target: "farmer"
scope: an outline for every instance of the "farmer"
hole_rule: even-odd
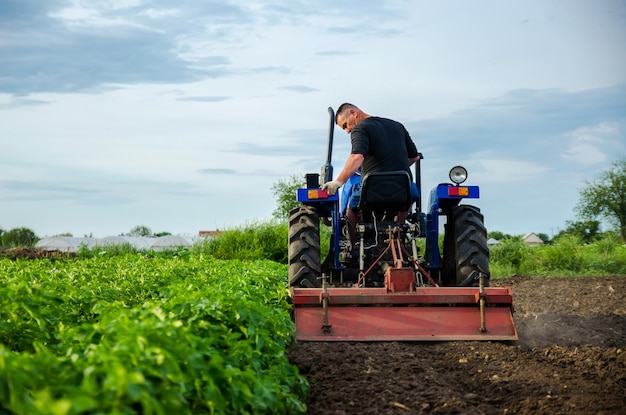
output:
[[[404,126],[400,123],[390,119],[369,115],[351,103],[344,103],[339,106],[335,116],[335,123],[350,135],[351,141],[351,153],[337,178],[322,185],[322,189],[327,190],[329,194],[333,195],[361,168],[363,177],[372,172],[379,172],[405,170],[411,175],[409,167],[417,161],[419,157],[415,144]],[[354,243],[354,232],[357,221],[355,210],[360,200],[360,184],[355,184],[346,211],[351,238]],[[411,181],[411,194],[413,198],[417,198],[418,194],[417,186]],[[403,223],[408,214],[408,210],[398,215],[397,221]]]

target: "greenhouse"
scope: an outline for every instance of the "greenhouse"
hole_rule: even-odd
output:
[[[120,236],[110,236],[102,238],[87,238],[60,236],[46,237],[40,240],[36,243],[35,248],[47,251],[74,252],[80,251],[81,245],[90,249],[95,248],[104,248],[108,247],[129,245],[136,250],[152,250],[156,251],[173,250],[181,248],[188,248],[198,242],[205,240],[205,238],[176,235],[167,235],[158,238],[152,237]]]
[[[35,248],[47,251],[76,252],[80,249],[81,246],[85,246],[88,248],[93,248],[97,242],[96,238],[54,236],[52,237],[47,237],[40,240],[35,244]]]
[[[129,236],[107,236],[109,237],[99,238],[96,243],[96,246],[100,247],[113,246],[118,246],[127,244],[135,249],[140,250],[145,249],[149,249],[151,244],[158,238],[151,237]]]
[[[187,236],[175,235],[168,235],[157,238],[150,246],[150,250],[159,251],[175,249],[183,247],[183,248],[187,248],[192,246],[196,242],[201,240],[200,238],[196,238]]]

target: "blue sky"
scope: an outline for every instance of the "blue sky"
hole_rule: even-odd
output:
[[[365,1],[1,0],[0,5],[0,228],[7,230],[25,225],[41,237],[64,233],[101,237],[123,233],[138,225],[179,234],[195,234],[200,230],[234,227],[270,218],[276,203],[270,187],[279,180],[319,170],[325,159],[328,122],[327,108],[349,100],[371,114],[392,118],[404,123],[425,158],[422,167],[424,189],[446,180],[449,168],[459,163],[469,170],[468,183],[481,186],[481,199],[474,202],[483,211],[487,228],[517,235],[531,232],[553,234],[574,219],[579,189],[626,153],[626,2],[608,0],[460,1]],[[333,163],[338,173],[349,152],[349,136],[336,128]]]

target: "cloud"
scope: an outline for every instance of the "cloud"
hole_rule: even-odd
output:
[[[202,169],[199,169],[198,172],[202,174],[215,175],[230,175],[237,174],[237,171],[233,169],[219,168],[206,168]]]
[[[51,103],[51,101],[47,101],[39,99],[35,99],[16,97],[12,97],[8,102],[4,103],[0,103],[0,110],[7,109],[11,109],[21,107],[31,107],[47,105]]]
[[[236,55],[249,56],[259,44],[271,42],[269,35],[276,28],[292,29],[314,26],[318,31],[358,33],[364,30],[379,37],[392,36],[401,32],[390,23],[401,16],[395,6],[383,4],[359,5],[361,12],[358,22],[351,27],[334,25],[357,3],[336,4],[332,3],[257,4],[246,2],[232,2],[181,0],[158,0],[147,2],[135,0],[86,2],[73,0],[49,0],[42,2],[23,0],[3,0],[0,7],[0,91],[16,95],[43,92],[88,92],[112,85],[125,85],[153,83],[186,83],[209,79],[242,76],[251,73],[293,73],[293,67],[285,65],[247,65],[231,60],[229,56]],[[296,85],[294,92],[312,92],[316,90]],[[369,24],[383,17],[389,27]],[[319,54],[330,56],[338,52],[328,51]]]
[[[175,83],[195,81],[205,76],[225,76],[228,72],[222,68],[204,69],[193,69],[185,62],[155,44],[169,42],[163,38],[167,35],[139,33],[131,37],[123,38],[86,35],[52,43],[28,46],[26,51],[17,46],[0,48],[0,60],[4,63],[0,68],[0,91],[15,94],[26,94],[36,92],[71,92],[84,91],[112,84],[124,84],[162,82]]]
[[[0,181],[1,196],[0,200],[5,199],[15,202],[23,201],[45,203],[41,207],[45,209],[47,203],[56,202],[76,203],[82,205],[100,206],[105,205],[124,205],[140,199],[151,199],[156,194],[163,193],[182,192],[188,186],[148,181],[123,180],[103,177],[95,181],[73,180],[8,180]]]
[[[389,37],[397,35],[401,32],[396,29],[381,29],[377,26],[372,26],[354,25],[352,26],[341,26],[329,27],[327,30],[328,33],[336,35],[343,35],[360,36],[365,35],[372,36],[378,38]]]
[[[292,156],[298,147],[294,145],[278,145],[272,144],[262,145],[251,142],[239,142],[232,148],[226,151],[238,154],[253,155],[267,157],[288,156]]]
[[[61,1],[31,2],[25,1],[10,1],[0,7],[0,35],[4,40],[0,45],[0,91],[15,94],[28,94],[38,92],[69,92],[86,91],[112,84],[159,83],[185,83],[207,78],[220,78],[236,73],[225,55],[207,55],[194,48],[194,36],[206,38],[206,26],[217,30],[210,38],[214,45],[219,42],[228,43],[228,30],[220,32],[217,27],[245,24],[249,20],[242,8],[215,3],[191,4],[195,2],[182,2],[178,8],[167,7],[168,1],[159,2],[164,8],[149,7],[137,2],[96,2],[86,6],[81,3]],[[184,29],[190,33],[184,36],[175,35]]]
[[[550,168],[530,161],[510,159],[501,159],[503,160],[481,158],[476,162],[477,170],[472,172],[472,179],[477,183],[485,184],[490,183],[511,183],[529,181],[538,179],[547,172],[551,170]]]
[[[626,152],[624,132],[618,129],[618,125],[626,125],[626,85],[575,92],[554,89],[548,90],[514,90],[456,112],[445,118],[438,118],[421,121],[410,121],[405,124],[427,159],[430,154],[444,154],[456,161],[475,157],[486,157],[493,160],[504,159],[530,160],[539,165],[554,165],[566,147],[564,158],[579,163],[579,155],[584,155],[585,163],[599,163],[603,160],[597,150],[584,154],[597,140],[602,139],[608,151]]]
[[[218,102],[228,100],[232,98],[233,97],[223,96],[193,96],[189,97],[185,97],[176,99],[180,101],[202,102]]]
[[[586,165],[601,163],[607,160],[607,156],[601,149],[606,138],[613,138],[620,134],[618,122],[606,122],[589,127],[582,127],[565,134],[569,141],[566,151],[562,155],[563,158],[570,160],[579,162]]]
[[[470,180],[482,186],[480,206],[488,212],[490,227],[509,232],[513,224],[526,233],[530,222],[561,224],[581,182],[597,173],[618,155],[626,153],[626,91],[623,49],[616,40],[625,38],[623,6],[618,1],[601,8],[577,0],[574,7],[540,1],[494,8],[483,2],[459,2],[452,8],[439,2],[377,2],[320,0],[316,2],[187,0],[0,0],[0,137],[5,137],[0,154],[0,214],[5,224],[28,225],[34,221],[44,229],[67,226],[85,215],[79,226],[89,230],[126,220],[125,232],[151,214],[151,225],[194,227],[248,219],[250,194],[255,193],[255,215],[270,215],[275,205],[267,190],[276,178],[319,171],[326,154],[328,127],[325,106],[348,100],[405,123],[423,154],[424,185],[428,188],[447,179],[448,169],[457,163],[468,167]],[[337,174],[350,152],[350,137],[336,129],[332,160]],[[185,215],[171,214],[184,207]]]
[[[291,86],[285,86],[279,87],[279,89],[284,90],[301,93],[303,93],[318,92],[319,90],[315,88],[307,87],[309,86],[297,85],[293,85]]]
[[[348,56],[354,54],[354,52],[346,50],[347,51],[337,50],[328,50],[326,51],[321,51],[316,53],[316,55],[321,56],[327,57],[344,56]]]

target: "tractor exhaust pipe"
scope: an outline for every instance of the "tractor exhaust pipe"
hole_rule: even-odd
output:
[[[334,133],[334,121],[335,115],[334,111],[332,107],[328,107],[329,119],[328,144],[327,150],[326,163],[322,167],[321,172],[322,184],[333,180],[332,154],[333,141]]]

